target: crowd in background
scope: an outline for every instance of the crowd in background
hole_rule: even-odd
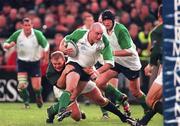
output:
[[[79,27],[83,26],[83,18],[87,12],[92,14],[95,21],[98,21],[98,18],[101,12],[106,9],[109,9],[115,13],[116,17],[116,21],[121,23],[125,25],[128,29],[131,36],[136,46],[141,60],[142,66],[146,66],[149,59],[149,52],[151,45],[150,46],[149,34],[152,29],[157,23],[157,13],[159,5],[161,2],[161,0],[5,0],[0,0],[0,41],[1,43],[7,38],[15,31],[21,28],[21,21],[24,17],[28,17],[32,20],[35,29],[41,30],[44,34],[50,40],[51,47],[51,51],[55,51],[63,37]],[[16,52],[12,50],[7,52],[6,54],[3,50],[0,46],[0,68],[4,68],[7,70],[16,70]],[[43,64],[42,60],[42,73],[45,73],[46,68],[48,64]]]

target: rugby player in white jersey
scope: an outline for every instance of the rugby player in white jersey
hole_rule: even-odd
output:
[[[115,67],[114,67],[103,73],[96,79],[96,83],[99,88],[102,89],[110,94],[115,92],[114,88],[110,85],[107,85],[107,82],[111,79],[115,77],[120,73],[122,73],[128,78],[130,85],[129,83],[129,88],[133,96],[134,96],[142,102],[140,102],[145,111],[149,109],[145,102],[145,94],[141,91],[140,86],[140,79],[139,74],[141,67],[141,65],[139,57],[134,44],[130,36],[128,31],[123,24],[117,23],[115,20],[115,15],[109,10],[105,10],[102,14],[102,22],[103,24],[106,28],[104,32],[109,41],[112,48],[113,53],[115,61]],[[116,95],[119,96],[119,95],[116,91]]]
[[[115,106],[110,103],[108,103],[109,101],[105,98],[102,95],[100,91],[97,87],[95,83],[92,81],[90,80],[86,83],[88,84],[78,84],[76,88],[71,94],[72,94],[70,98],[71,102],[68,106],[66,111],[63,114],[62,112],[61,118],[58,118],[60,122],[63,118],[64,118],[70,115],[76,121],[78,121],[85,118],[85,114],[81,112],[80,111],[76,98],[79,94],[80,93],[94,101],[97,104],[108,110],[113,112],[114,113],[118,116],[122,115],[121,114],[121,113]],[[67,74],[71,71],[73,71],[73,69],[69,70],[71,69],[65,69],[65,60],[64,55],[62,52],[58,51],[51,53],[50,62],[47,71],[47,78],[51,84],[56,86],[60,89],[65,89],[66,83],[65,85],[66,81],[65,81]],[[57,113],[58,115],[59,103],[60,102],[58,102],[54,104],[47,109],[48,119],[45,121],[48,123],[53,123],[54,118]],[[106,106],[106,104],[111,104],[111,109]],[[128,119],[127,118],[127,117],[123,115],[124,116],[120,118]],[[82,83],[81,81],[78,83]],[[129,119],[131,120],[131,118],[128,118]],[[82,93],[81,91],[82,89]]]
[[[70,41],[76,44],[78,48],[79,52],[77,56],[75,57],[68,57],[68,59],[64,72],[66,76],[66,88],[65,90],[59,99],[59,110],[58,119],[61,121],[65,116],[67,106],[71,103],[70,98],[72,94],[75,90],[77,86],[82,87],[82,89],[86,86],[87,82],[92,78],[96,78],[100,74],[113,67],[114,63],[111,47],[110,48],[109,42],[105,36],[103,35],[103,31],[102,24],[95,22],[97,23],[93,23],[89,31],[80,29],[75,30],[72,34],[66,36],[60,45],[60,50],[66,54],[70,56],[71,56],[72,52],[73,52],[72,48],[67,48],[66,43],[70,42]],[[130,118],[124,115],[109,101],[108,101],[103,105],[101,104],[102,107],[107,110],[115,114],[120,118],[122,122],[126,122]],[[92,68],[95,64],[100,54],[102,54],[105,64],[97,70],[93,70]],[[92,97],[94,96],[93,92],[92,94],[91,93]],[[80,90],[77,92],[79,93],[82,91]]]
[[[10,48],[16,45],[17,53],[17,68],[18,90],[22,99],[23,99],[26,108],[29,108],[29,93],[27,89],[28,83],[28,77],[30,77],[32,86],[36,96],[36,102],[38,107],[41,108],[43,104],[43,101],[41,93],[41,79],[40,64],[40,60],[43,53],[43,56],[48,63],[48,55],[49,45],[47,40],[40,30],[33,29],[33,25],[30,19],[28,18],[24,18],[22,22],[22,29],[19,30],[15,32],[5,41],[3,45],[4,49],[8,50]]]

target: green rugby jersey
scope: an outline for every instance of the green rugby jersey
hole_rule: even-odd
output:
[[[55,85],[57,84],[57,80],[58,80],[62,73],[64,69],[63,68],[61,72],[60,70],[59,72],[55,70],[51,62],[48,64],[48,66],[46,72],[46,76],[50,84]]]
[[[157,65],[159,61],[162,65],[162,55],[163,47],[162,42],[163,44],[163,39],[162,32],[163,24],[162,24],[160,25],[159,25],[152,30],[151,35],[151,41],[153,45],[151,51],[150,60],[150,64],[155,65]]]

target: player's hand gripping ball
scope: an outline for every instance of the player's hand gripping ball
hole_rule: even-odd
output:
[[[67,44],[67,48],[72,48],[72,52],[67,55],[71,57],[76,57],[78,55],[79,49],[78,51],[78,47],[73,41],[69,41]]]

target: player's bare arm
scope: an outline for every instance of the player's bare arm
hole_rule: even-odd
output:
[[[12,43],[4,43],[3,46],[4,49],[9,49],[15,46],[17,44],[14,42],[10,42]]]
[[[124,50],[117,50],[113,51],[113,55],[116,56],[132,56],[130,55],[134,54],[126,49],[122,49]]]

